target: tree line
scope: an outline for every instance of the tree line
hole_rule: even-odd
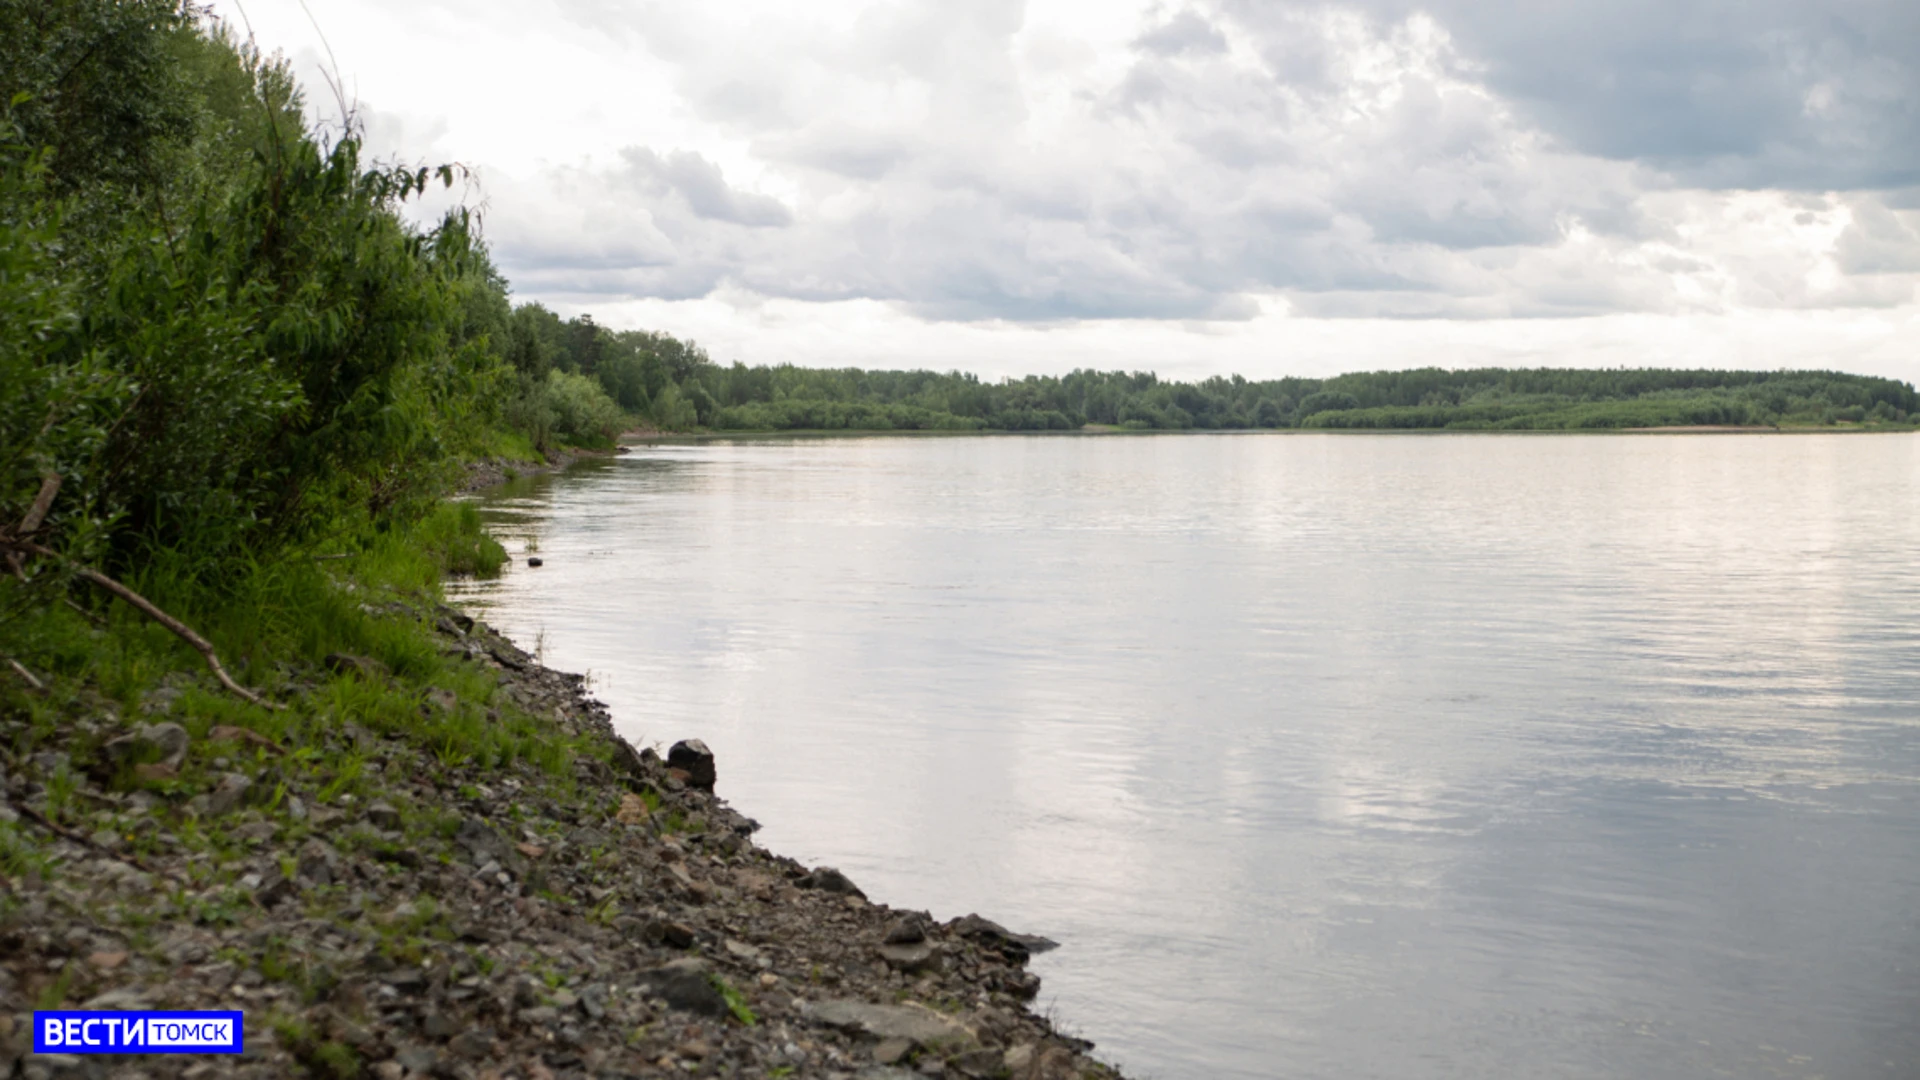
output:
[[[555,370],[592,378],[613,405],[628,415],[666,430],[1075,430],[1089,425],[1134,430],[1295,428],[1505,430],[1611,429],[1687,425],[1764,425],[1907,424],[1920,412],[1914,387],[1897,380],[1824,371],[1747,371],[1647,369],[1420,369],[1350,373],[1328,378],[1165,380],[1150,372],[1078,370],[1063,375],[989,381],[958,371],[831,369],[715,363],[699,346],[654,331],[610,331],[584,316],[565,321],[537,304],[515,308],[515,363],[534,378]]]

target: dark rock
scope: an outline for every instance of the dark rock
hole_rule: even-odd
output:
[[[636,780],[647,780],[651,774],[647,752],[638,751],[624,739],[616,736],[611,740],[613,752],[613,764],[619,771]],[[654,754],[652,761],[657,763],[658,759]]]
[[[455,1021],[443,1012],[434,1011],[428,1013],[422,1023],[422,1031],[427,1037],[443,1040],[451,1036],[459,1029]]]
[[[402,828],[402,817],[396,808],[383,801],[377,801],[368,806],[365,812],[366,821],[374,827],[386,831],[393,831]]]
[[[828,867],[820,867],[800,878],[795,884],[800,888],[817,889],[827,893],[858,896],[865,900],[865,894],[849,878],[836,868]]]
[[[530,567],[539,567],[544,564],[544,560],[536,556],[527,557],[527,565]]]
[[[731,1012],[725,1000],[714,984],[703,963],[690,959],[672,962],[663,967],[641,975],[640,981],[651,995],[664,999],[671,1008],[717,1017],[726,1016]]]
[[[669,946],[678,949],[689,949],[695,944],[696,936],[693,929],[679,922],[667,922],[660,926],[660,939]]]
[[[254,892],[254,901],[262,907],[268,908],[295,895],[297,891],[295,884],[280,873],[276,868],[268,873]]]
[[[687,773],[687,786],[710,792],[714,790],[717,777],[714,756],[702,740],[690,739],[677,742],[669,749],[667,763],[670,768],[679,769]]]
[[[448,1045],[450,1050],[461,1057],[477,1060],[492,1056],[493,1046],[493,1034],[489,1029],[479,1028],[466,1031],[454,1036]]]
[[[997,949],[1017,962],[1024,963],[1031,954],[1045,952],[1058,947],[1058,943],[1044,937],[1014,933],[994,922],[975,914],[969,914],[947,924],[950,931],[957,935],[981,942]]]
[[[909,912],[891,924],[883,941],[888,944],[909,944],[925,941],[929,927],[927,917],[918,913]]]
[[[999,978],[999,988],[1013,997],[1022,1000],[1031,1000],[1038,994],[1041,983],[1040,976],[1022,969],[1008,972]]]

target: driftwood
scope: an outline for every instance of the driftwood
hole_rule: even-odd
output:
[[[18,528],[11,535],[0,530],[0,547],[5,547],[8,560],[16,575],[22,575],[20,555],[33,554],[66,562],[75,569],[76,575],[126,602],[186,642],[201,654],[208,667],[226,689],[250,703],[269,709],[284,709],[282,705],[268,701],[238,684],[223,667],[212,644],[186,625],[126,586],[98,571],[77,563],[29,538],[41,525],[61,485],[59,474],[48,474],[31,507]],[[14,668],[26,674],[16,663]]]

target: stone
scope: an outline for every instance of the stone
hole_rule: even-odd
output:
[[[211,815],[219,815],[227,813],[236,806],[251,785],[251,781],[247,776],[237,773],[227,773],[207,797],[206,812]]]
[[[884,938],[885,944],[910,944],[925,941],[929,927],[927,918],[920,914],[911,912],[896,920],[889,928]]]
[[[1008,1072],[1016,1075],[1027,1069],[1034,1059],[1035,1049],[1032,1044],[1020,1044],[1008,1048],[1003,1052],[1002,1065]]]
[[[805,1016],[817,1023],[882,1040],[899,1038],[927,1047],[959,1046],[973,1042],[973,1032],[957,1021],[926,1007],[914,1004],[886,1005],[850,1000],[831,1000],[805,1006]]]
[[[177,770],[186,757],[191,741],[187,729],[176,723],[169,722],[141,726],[132,732],[109,741],[102,747],[109,759],[118,762],[126,762],[141,758]]]
[[[103,971],[115,969],[125,964],[129,957],[128,953],[124,951],[98,951],[89,955],[88,962],[94,967]]]
[[[942,955],[937,945],[931,942],[921,941],[908,944],[885,944],[878,946],[878,953],[888,966],[897,971],[910,974],[939,969]]]
[[[636,825],[644,824],[650,815],[645,800],[638,794],[627,792],[622,795],[620,808],[615,815],[615,820],[621,824]]]
[[[915,1044],[910,1040],[896,1037],[883,1040],[875,1046],[872,1055],[875,1062],[881,1065],[895,1065],[904,1059],[913,1049]]]
[[[759,959],[761,954],[759,949],[752,945],[732,938],[725,938],[722,943],[725,951],[730,955],[750,963]]]
[[[490,1029],[480,1028],[466,1031],[454,1036],[448,1044],[449,1051],[462,1057],[477,1060],[491,1057],[493,1053],[493,1034]]]
[[[1003,1063],[1003,1054],[996,1050],[982,1048],[963,1053],[947,1060],[946,1064],[948,1069],[959,1073],[970,1080],[988,1080],[996,1075]]]
[[[531,556],[527,558],[527,565],[530,567],[540,567],[544,565],[544,561],[541,557],[535,556]]]
[[[148,783],[173,780],[178,778],[178,772],[175,767],[160,763],[153,763],[134,766],[134,774],[136,779]]]
[[[1058,947],[1058,943],[1048,938],[1011,932],[999,924],[975,914],[969,914],[946,924],[952,933],[982,942],[998,949],[1017,962],[1024,963],[1031,954],[1045,952]]]
[[[331,849],[317,840],[310,840],[302,848],[297,862],[296,878],[312,885],[329,885],[334,879],[333,870],[337,857]]]
[[[642,974],[639,979],[650,995],[664,999],[670,1008],[716,1017],[730,1015],[730,1009],[725,999],[715,986],[703,963],[693,959],[682,959]]]
[[[282,901],[292,897],[298,892],[293,882],[286,878],[277,869],[268,873],[254,892],[254,901],[264,908],[269,908]]]
[[[667,763],[670,768],[682,770],[686,773],[688,786],[710,792],[714,790],[717,778],[714,755],[700,739],[689,739],[676,742],[669,750]]]
[[[458,1026],[454,1020],[441,1012],[435,1011],[427,1014],[422,1023],[422,1032],[430,1038],[445,1040],[457,1032]]]
[[[816,889],[829,893],[855,896],[865,899],[865,894],[849,878],[836,868],[830,867],[820,867],[796,881],[796,885],[801,888]]]
[[[385,831],[396,831],[402,827],[402,819],[398,809],[383,801],[376,801],[367,807],[364,813],[365,820],[375,828]]]

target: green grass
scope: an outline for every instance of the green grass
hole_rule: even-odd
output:
[[[744,1026],[754,1026],[757,1022],[757,1017],[748,1005],[743,994],[717,974],[711,977],[712,984],[725,1001],[733,1017]]]
[[[525,764],[569,787],[575,757],[606,751],[560,735],[548,721],[528,715],[497,693],[498,674],[487,665],[444,654],[431,620],[444,574],[462,567],[485,568],[502,549],[482,531],[477,512],[470,504],[445,504],[406,529],[336,539],[316,547],[352,553],[352,558],[318,561],[303,553],[253,565],[214,586],[195,581],[162,556],[126,582],[209,639],[236,680],[291,707],[272,711],[241,700],[213,684],[199,656],[176,637],[125,605],[96,594],[74,594],[93,608],[84,613],[62,604],[20,604],[22,585],[0,578],[0,614],[9,614],[0,650],[50,682],[47,694],[30,693],[21,679],[0,678],[0,715],[24,722],[12,739],[16,757],[54,748],[70,753],[76,770],[97,759],[98,744],[120,733],[111,727],[89,735],[74,720],[103,715],[180,722],[194,739],[178,779],[156,785],[175,794],[207,789],[217,778],[211,762],[219,756],[257,776],[252,800],[271,802],[282,781],[315,780],[322,799],[364,792],[363,749],[328,754],[324,762],[300,749],[326,745],[328,734],[349,722],[378,736],[400,739],[428,752],[444,767],[499,769]],[[283,757],[247,743],[205,741],[216,725],[250,729],[292,751]],[[321,664],[329,653],[345,653],[374,659],[383,674],[332,673]],[[52,810],[64,813],[71,796],[71,777],[57,773],[49,782]],[[173,687],[164,710],[145,710],[153,690]],[[434,703],[434,690],[453,694],[453,708]],[[134,787],[129,767],[113,780],[117,787]]]

